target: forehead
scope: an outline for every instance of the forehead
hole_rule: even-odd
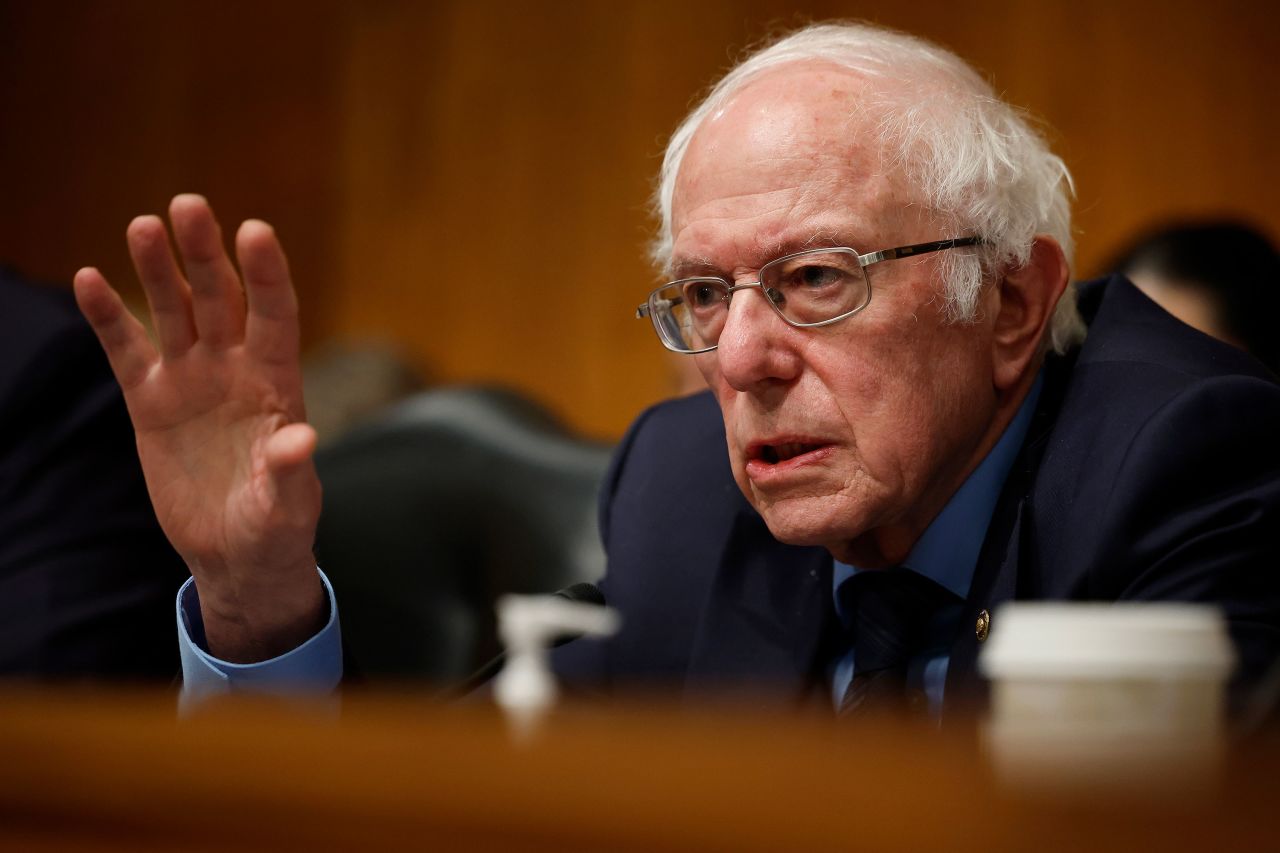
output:
[[[795,64],[776,69],[748,84],[703,123],[691,141],[677,177],[672,212],[675,263],[679,265],[732,255],[737,263],[756,265],[781,253],[833,242],[858,242],[863,250],[894,227],[907,200],[902,181],[883,165],[878,130],[868,108],[869,86],[859,75],[825,64]]]

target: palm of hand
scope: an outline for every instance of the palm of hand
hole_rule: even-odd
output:
[[[319,507],[319,483],[314,483],[314,494],[292,494],[290,507],[281,506],[268,461],[271,441],[284,427],[302,421],[300,382],[295,372],[289,377],[255,366],[241,347],[215,352],[198,345],[180,358],[158,365],[128,397],[140,454],[158,520],[185,559],[208,567],[222,563],[250,568],[271,564],[310,549]],[[285,549],[271,545],[292,543],[292,555]]]

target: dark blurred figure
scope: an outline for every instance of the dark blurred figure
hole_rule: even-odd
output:
[[[1207,221],[1167,227],[1148,233],[1120,255],[1111,268],[1127,275],[1142,291],[1176,317],[1194,327],[1253,354],[1274,373],[1280,374],[1280,337],[1276,332],[1276,318],[1280,316],[1280,255],[1270,241],[1258,231],[1236,222]]]
[[[172,633],[174,593],[188,572],[159,529],[147,495],[125,406],[101,349],[68,291],[32,285],[0,268],[0,675],[48,679],[172,679],[179,665]]]

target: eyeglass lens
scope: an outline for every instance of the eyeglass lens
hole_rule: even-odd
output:
[[[809,252],[776,260],[762,267],[759,274],[759,287],[776,311],[792,324],[809,325],[826,322],[859,309],[868,302],[869,288],[864,270],[851,250]],[[693,278],[671,283],[650,296],[650,309],[663,338],[671,347],[683,351],[698,351],[716,345],[728,316],[731,294],[727,281],[711,278]]]

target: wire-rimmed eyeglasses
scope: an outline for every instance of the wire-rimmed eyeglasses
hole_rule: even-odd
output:
[[[776,258],[760,268],[756,281],[739,284],[717,277],[693,277],[671,282],[655,289],[637,310],[636,317],[650,317],[663,345],[672,351],[691,354],[714,350],[727,318],[731,296],[740,289],[759,288],[778,315],[790,325],[803,328],[824,326],[844,319],[862,310],[870,302],[871,288],[865,268],[875,263],[982,243],[982,238],[971,236],[897,247],[861,255],[850,247],[811,249]]]

